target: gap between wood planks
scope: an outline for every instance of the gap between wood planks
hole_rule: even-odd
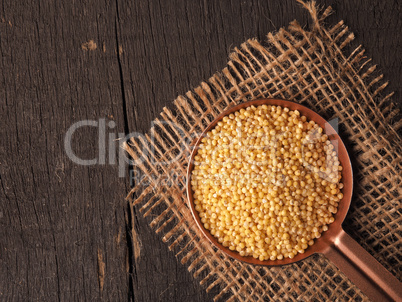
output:
[[[125,226],[127,245],[128,252],[127,257],[126,270],[129,275],[128,280],[128,294],[127,298],[129,302],[134,300],[134,275],[137,275],[136,266],[136,262],[140,255],[140,240],[135,229],[134,219],[136,214],[134,207],[129,203],[126,205],[127,209],[125,212]],[[130,132],[127,113],[127,102],[125,94],[124,78],[122,65],[120,56],[124,52],[119,42],[119,34],[118,34],[120,22],[119,9],[118,0],[115,1],[116,7],[115,29],[116,45],[116,56],[118,64],[120,79],[122,101],[122,105],[124,124],[124,130],[126,137]],[[133,166],[130,162],[128,166],[128,175],[130,175]]]

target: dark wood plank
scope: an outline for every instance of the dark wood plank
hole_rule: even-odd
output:
[[[148,131],[152,121],[163,108],[179,95],[196,86],[215,72],[225,67],[230,50],[252,36],[264,41],[268,32],[287,26],[290,21],[296,19],[302,24],[311,24],[308,15],[295,1],[190,1],[155,1],[133,2],[118,0],[119,10],[119,27],[118,36],[124,52],[122,56],[122,69],[127,109],[128,127],[130,131]],[[347,2],[326,0],[318,2],[322,5],[332,5],[335,10],[326,22],[334,24],[343,19],[356,35],[354,46],[361,44],[367,49],[367,55],[379,64],[381,72],[391,81],[387,92],[396,90],[396,100],[400,94],[401,55],[397,50],[401,40],[397,30],[400,26],[399,11],[401,6],[391,1],[376,1],[369,3],[357,0]],[[215,292],[207,294],[195,286],[189,273],[178,264],[174,264],[174,258],[153,232],[144,233],[145,224],[149,221],[136,214],[136,229],[143,242],[141,253],[149,257],[140,256],[135,263],[135,276],[133,286],[135,300],[142,301],[166,300],[173,301],[183,301],[189,295],[192,301],[203,301],[212,299]],[[173,281],[182,277],[183,282]]]
[[[3,1],[0,10],[2,22],[0,26],[1,35],[0,110],[1,122],[0,173],[1,177],[0,204],[0,301],[72,301],[95,300],[117,301],[128,299],[127,253],[125,220],[126,204],[124,199],[127,188],[123,179],[118,178],[117,165],[80,166],[70,161],[64,149],[64,137],[67,130],[73,123],[82,120],[114,120],[117,126],[106,133],[124,132],[124,124],[120,77],[116,52],[115,17],[115,4],[82,1],[50,3],[36,2],[25,4],[21,1]],[[88,159],[98,157],[98,130],[94,127],[83,127],[74,134],[72,144],[73,149],[79,157]],[[93,50],[83,49],[81,44],[93,39],[98,47]]]
[[[355,35],[355,39],[351,44],[354,48],[361,44],[366,51],[365,55],[369,58],[372,58],[372,62],[377,65],[377,72],[384,75],[384,79],[390,83],[384,93],[396,92],[392,100],[402,109],[402,52],[400,51],[402,42],[400,31],[398,29],[402,28],[402,18],[400,17],[402,12],[402,3],[399,1],[382,1],[378,0],[369,2],[362,0],[344,1],[326,0],[321,3],[329,4],[333,7],[334,13],[326,19],[329,24],[334,24],[340,20],[344,20],[346,24]]]

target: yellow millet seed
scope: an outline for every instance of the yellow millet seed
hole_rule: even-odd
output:
[[[321,233],[328,230],[328,225],[332,223],[339,203],[342,198],[341,167],[336,151],[322,128],[313,121],[309,121],[298,110],[294,111],[278,106],[263,105],[248,107],[226,116],[202,139],[195,157],[191,180],[195,207],[205,228],[224,246],[244,256],[250,256],[262,261],[288,258],[292,258],[314,244],[314,239],[321,237]]]

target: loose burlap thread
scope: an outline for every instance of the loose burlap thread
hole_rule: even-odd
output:
[[[301,4],[311,13],[313,24],[310,30],[303,29],[296,21],[291,22],[287,29],[282,28],[275,33],[269,33],[267,42],[263,44],[252,38],[231,53],[227,67],[184,96],[179,96],[174,102],[173,109],[164,108],[159,118],[155,119],[153,126],[145,136],[131,139],[125,148],[135,162],[134,168],[137,173],[137,182],[127,197],[131,205],[146,217],[152,217],[150,224],[179,259],[207,290],[218,289],[214,300],[245,301],[366,301],[367,297],[341,272],[325,256],[315,255],[300,262],[281,267],[264,267],[250,265],[231,259],[211,245],[198,229],[188,209],[185,188],[187,163],[191,150],[191,143],[219,113],[234,105],[257,98],[282,98],[298,102],[314,110],[328,120],[339,118],[339,134],[345,141],[352,159],[355,176],[355,185],[351,208],[344,224],[345,230],[392,273],[401,280],[401,226],[402,222],[401,191],[401,139],[400,132],[402,124],[398,111],[391,101],[392,93],[383,97],[382,92],[387,85],[381,75],[376,74],[375,67],[365,55],[361,45],[351,51],[349,45],[354,37],[342,20],[328,29],[322,22],[331,12],[331,6],[319,13],[314,2]]]

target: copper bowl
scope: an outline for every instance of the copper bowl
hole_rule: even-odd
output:
[[[353,176],[351,162],[346,148],[339,135],[329,123],[317,113],[306,107],[294,102],[278,99],[257,99],[234,106],[222,113],[206,128],[195,144],[189,162],[187,173],[187,189],[188,203],[196,223],[203,234],[210,242],[229,256],[240,261],[256,265],[277,266],[290,264],[304,259],[316,253],[325,255],[361,289],[371,298],[376,301],[380,299],[393,300],[402,300],[402,284],[343,230],[342,225],[349,208],[351,202],[353,186]],[[258,106],[264,104],[286,107],[292,110],[297,110],[309,120],[313,120],[323,129],[337,149],[339,160],[342,166],[343,198],[339,203],[338,210],[334,216],[335,220],[319,239],[315,239],[315,243],[307,248],[303,254],[298,253],[293,259],[288,258],[281,260],[269,260],[261,261],[250,256],[246,257],[242,256],[237,252],[223,246],[209,231],[205,229],[195,208],[191,185],[191,175],[194,165],[194,159],[202,139],[208,131],[212,130],[223,117],[251,105]]]

